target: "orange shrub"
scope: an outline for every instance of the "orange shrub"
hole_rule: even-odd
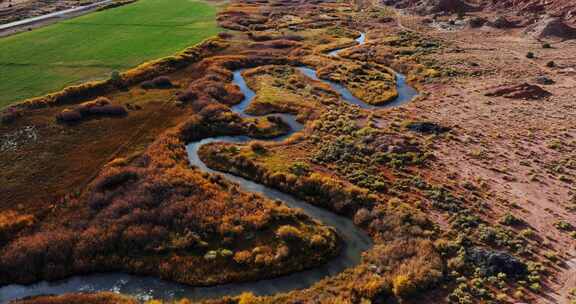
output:
[[[239,251],[234,254],[234,261],[238,263],[239,264],[249,264],[253,261],[252,260],[253,257],[251,252],[246,250],[244,251]]]
[[[284,225],[277,229],[276,234],[280,239],[287,241],[296,241],[301,240],[302,236],[302,234],[300,230],[295,227],[288,225]]]

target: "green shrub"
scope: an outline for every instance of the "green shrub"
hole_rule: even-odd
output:
[[[551,251],[547,251],[542,254],[547,258],[547,259],[553,262],[554,262],[558,261],[558,257],[556,253]]]
[[[525,237],[523,238],[529,239],[533,238],[535,236],[535,232],[531,229],[529,228],[527,228],[520,231],[520,236]]]
[[[222,257],[229,257],[234,255],[234,254],[231,250],[227,249],[221,249],[219,253]]]
[[[265,146],[262,144],[258,142],[254,142],[250,143],[250,148],[254,153],[259,154],[265,154],[267,150]]]
[[[110,76],[110,82],[114,85],[118,86],[122,84],[123,83],[123,79],[121,75],[118,71],[113,71]]]
[[[500,219],[499,223],[504,225],[511,226],[520,225],[524,223],[524,221],[516,217],[512,214],[511,213],[507,213]]]
[[[276,231],[276,235],[281,239],[287,241],[292,241],[299,240],[302,238],[301,231],[295,227],[288,225],[283,225]]]
[[[209,251],[204,255],[204,259],[208,261],[215,260],[217,257],[219,252],[212,250],[210,251]]]
[[[538,283],[533,283],[531,284],[530,284],[528,288],[532,291],[537,293],[541,291],[542,288],[540,284]]]
[[[410,279],[408,276],[404,275],[397,275],[393,280],[392,284],[393,288],[392,288],[394,295],[395,295],[400,298],[406,298],[413,294],[417,289],[415,285]]]
[[[573,225],[565,221],[561,220],[555,223],[554,222],[554,226],[558,229],[564,231],[571,231],[574,229]]]
[[[298,162],[293,164],[292,164],[290,168],[289,167],[290,172],[296,175],[297,176],[307,176],[310,172],[310,168],[308,165],[308,164],[302,162]]]

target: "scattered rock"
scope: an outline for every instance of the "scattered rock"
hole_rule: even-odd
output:
[[[0,114],[0,124],[10,124],[14,122],[17,119],[22,116],[21,112],[17,110],[14,108],[9,108]]]
[[[462,0],[427,0],[422,3],[416,7],[415,11],[421,14],[449,13],[461,13],[475,11],[478,9]]]
[[[39,137],[38,132],[35,126],[26,126],[11,133],[0,136],[0,152],[4,152],[13,151],[17,150],[20,146],[31,143],[37,142]]]
[[[422,19],[421,23],[424,24],[430,24],[434,23],[434,20],[430,18],[426,18]]]
[[[487,19],[486,19],[482,17],[474,17],[468,20],[468,26],[471,28],[477,28],[481,27],[487,23]]]
[[[478,248],[467,249],[466,260],[480,267],[481,271],[484,275],[489,276],[497,275],[499,273],[504,273],[511,277],[521,277],[527,275],[527,266],[516,258],[504,252],[499,252]]]
[[[512,28],[516,26],[516,24],[507,19],[505,16],[499,16],[494,20],[490,22],[488,22],[488,25],[499,29],[505,29]]]
[[[556,82],[552,79],[546,76],[539,76],[536,78],[536,82],[539,84],[544,85],[551,85],[555,83]]]
[[[524,34],[533,37],[537,39],[559,39],[563,40],[576,39],[576,28],[567,25],[561,18],[556,18],[550,17],[542,20],[528,27],[524,30]]]
[[[552,95],[551,93],[545,90],[539,86],[526,83],[511,85],[506,85],[495,88],[486,93],[485,96],[496,97],[503,97],[513,99],[517,99],[534,100],[544,98]]]
[[[432,122],[412,122],[406,126],[409,130],[414,132],[426,134],[441,134],[450,131],[450,128],[442,126]]]

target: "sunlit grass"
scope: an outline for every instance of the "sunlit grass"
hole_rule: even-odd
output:
[[[83,16],[32,31],[0,39],[0,108],[14,101],[39,95],[60,89],[68,85],[87,80],[105,78],[113,71],[127,69],[148,60],[172,54],[217,33],[218,29],[215,19],[217,7],[197,0],[140,0],[136,3]]]

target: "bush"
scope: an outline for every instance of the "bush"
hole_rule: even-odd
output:
[[[550,44],[548,43],[544,43],[542,46],[543,48],[548,49],[552,48]]]
[[[542,288],[540,284],[538,283],[531,283],[533,284],[529,285],[529,289],[534,292],[537,293],[539,293],[540,292]]]
[[[226,106],[216,103],[208,103],[199,111],[199,115],[205,120],[216,119],[220,114],[224,112],[228,112],[229,110]]]
[[[82,116],[81,113],[73,109],[64,109],[63,111],[56,116],[56,119],[61,122],[67,122],[65,123],[76,122],[82,120]]]
[[[204,256],[204,259],[208,261],[215,260],[218,256],[218,252],[213,250],[210,250],[212,251],[208,251]]]
[[[249,146],[252,151],[257,154],[263,154],[267,152],[266,147],[262,144],[258,142],[251,142]]]
[[[558,260],[558,256],[555,252],[551,251],[547,251],[543,253],[544,257],[545,257],[549,260],[553,262],[557,262]]]
[[[99,97],[95,99],[94,100],[82,103],[78,106],[77,105],[76,109],[80,114],[85,115],[96,114],[93,112],[96,108],[111,104],[111,100],[105,97]]]
[[[34,216],[26,214],[20,214],[14,211],[8,211],[0,212],[0,245],[6,239],[12,237],[18,231],[26,227],[30,227],[36,220]]]
[[[297,176],[307,176],[310,172],[310,168],[308,165],[308,164],[302,162],[298,162],[293,164],[292,165],[289,170],[291,170],[289,171]]]
[[[57,117],[58,120],[63,121],[77,121],[89,116],[93,115],[98,116],[108,115],[113,116],[120,116],[125,115],[128,113],[125,107],[121,105],[112,105],[110,99],[103,97],[99,97],[94,100],[82,103],[74,109],[67,109],[61,112]]]
[[[230,257],[234,255],[234,254],[231,250],[227,249],[221,249],[219,253],[222,257]]]
[[[556,65],[554,61],[550,61],[548,62],[547,62],[546,66],[550,68],[556,67]]]
[[[136,171],[132,170],[122,170],[124,171],[111,170],[111,171],[98,177],[95,182],[94,187],[96,191],[101,192],[114,189],[122,185],[131,180],[136,180],[139,176]]]
[[[300,240],[302,236],[301,235],[301,231],[298,229],[292,226],[288,225],[283,225],[276,231],[276,235],[281,239],[287,241],[293,241]]]
[[[141,250],[145,246],[150,243],[150,234],[151,230],[150,226],[142,225],[136,225],[132,226],[129,226],[124,230],[122,235],[123,245],[125,247],[129,250]]]
[[[19,269],[14,273],[24,271],[29,275],[39,274],[42,270],[52,264],[63,264],[71,262],[72,249],[76,240],[76,233],[68,230],[56,230],[53,231],[38,233],[18,239],[7,247],[0,258],[0,265],[11,268],[14,270]]]
[[[110,79],[110,83],[118,87],[123,85],[123,79],[119,72],[117,71],[113,71],[111,74]]]
[[[354,223],[357,225],[363,225],[367,223],[371,220],[371,215],[369,210],[365,208],[361,208],[363,209],[358,210],[355,215],[354,218]]]
[[[398,275],[393,279],[392,286],[393,294],[400,298],[404,298],[408,297],[414,293],[416,289],[414,285],[408,277],[409,276],[403,275]]]
[[[213,103],[209,100],[202,98],[203,99],[198,99],[194,100],[192,104],[192,108],[195,112],[199,112],[207,106]]]
[[[145,90],[153,89],[155,88],[154,83],[151,81],[150,80],[142,82],[140,86],[141,86],[142,89],[147,89]]]
[[[193,101],[197,99],[197,95],[194,91],[190,90],[186,90],[178,93],[177,98],[180,101],[186,103]]]
[[[220,32],[219,34],[218,32],[218,37],[222,39],[228,39],[233,37],[233,35],[231,33],[227,32]]]
[[[161,76],[154,78],[152,81],[157,88],[169,88],[173,86],[172,82],[171,81],[168,77],[164,76]]]
[[[128,113],[124,106],[118,105],[104,105],[104,106],[92,108],[90,113],[96,115],[122,116]]]
[[[531,59],[535,58],[535,54],[532,52],[528,52],[526,56],[527,58]]]
[[[142,82],[140,86],[144,89],[164,89],[171,88],[173,85],[171,81],[168,77],[164,76],[160,76],[151,80]]]
[[[521,236],[527,239],[531,239],[534,238],[535,234],[535,233],[532,229],[528,228],[527,228],[520,231],[520,236]]]
[[[506,213],[500,220],[499,222],[504,225],[511,226],[520,225],[524,223],[524,221],[523,220],[516,217],[512,214],[510,213]]]
[[[233,258],[236,263],[241,264],[250,264],[252,260],[252,253],[249,251],[243,250],[245,251],[240,251],[235,253]]]
[[[305,38],[299,35],[291,34],[292,35],[287,35],[283,36],[283,39],[287,40],[298,41],[303,41],[304,39]]]
[[[238,298],[238,304],[252,304],[256,303],[257,298],[252,293],[248,292],[243,292]]]
[[[315,247],[322,247],[326,246],[326,239],[322,236],[317,234],[311,237],[310,244]]]
[[[564,231],[572,231],[574,228],[574,226],[568,222],[561,220],[556,222],[555,221],[554,226],[558,229]]]
[[[0,115],[0,123],[3,124],[9,124],[13,122],[18,118],[22,116],[21,113],[13,108],[10,108]]]

